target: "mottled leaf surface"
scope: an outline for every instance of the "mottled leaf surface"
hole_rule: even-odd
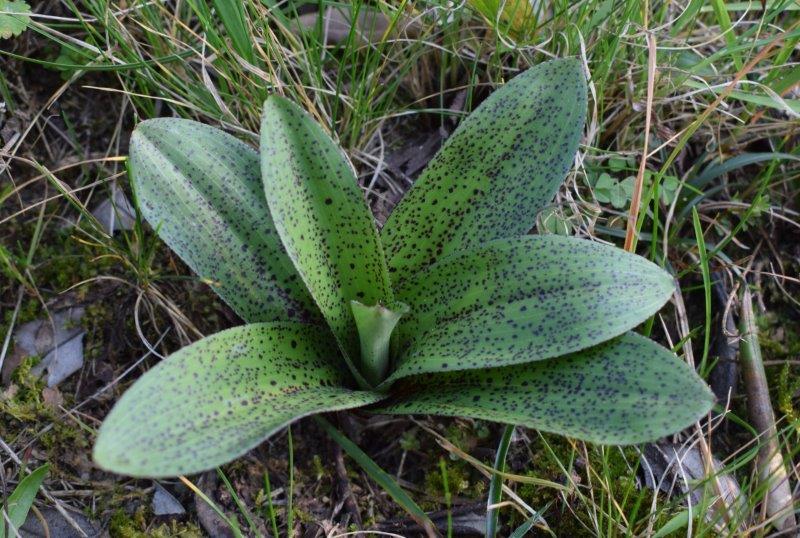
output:
[[[263,192],[258,155],[252,148],[222,131],[200,123],[181,119],[166,118],[143,121],[133,132],[130,143],[131,178],[143,214],[164,241],[244,319],[249,322],[295,320],[307,322],[321,320],[318,310],[287,255],[273,224]]]
[[[367,305],[391,302],[391,292],[382,248],[370,213],[358,184],[352,167],[341,150],[308,114],[292,102],[279,96],[272,96],[265,103],[261,127],[261,160],[264,189],[278,232],[297,269],[343,347],[351,357],[358,357],[358,337],[350,306],[351,299]]]
[[[470,417],[519,425],[561,434],[593,442],[609,444],[631,444],[650,441],[685,428],[709,411],[713,403],[713,394],[692,369],[668,350],[639,335],[629,333],[601,345],[563,357],[515,366],[420,376],[404,380],[395,390],[404,394],[376,412],[395,414],[427,414]]]
[[[314,327],[290,322],[245,325],[220,332],[181,349],[147,372],[120,399],[101,426],[94,452],[95,462],[104,469],[132,476],[162,477],[199,472],[227,462],[245,453],[281,427],[296,419],[313,413],[357,407],[379,401],[382,395],[345,389],[344,369],[338,366],[340,353],[331,339]]]
[[[574,158],[584,123],[587,103],[585,79],[579,62],[571,58],[542,63],[522,73],[497,90],[463,121],[393,212],[381,232],[392,280],[397,283],[444,255],[494,239],[523,235],[534,225],[536,214],[552,200]]]
[[[611,246],[572,237],[545,235],[501,239],[445,257],[407,280],[397,292],[397,298],[410,305],[410,311],[400,322],[401,355],[393,379],[419,373],[501,366],[551,358],[589,347],[624,333],[654,314],[669,299],[675,287],[669,274],[644,258]]]

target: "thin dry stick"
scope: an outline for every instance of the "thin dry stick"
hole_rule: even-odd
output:
[[[797,525],[793,511],[793,498],[788,478],[779,447],[774,413],[770,400],[769,391],[760,348],[753,310],[751,292],[745,287],[742,297],[740,321],[741,347],[740,359],[747,397],[750,419],[752,424],[764,439],[759,451],[757,462],[759,480],[770,485],[764,504],[768,516],[774,520],[776,528],[781,531],[795,530]]]
[[[627,225],[624,249],[631,252],[635,247],[634,239],[637,225],[637,219],[640,208],[642,192],[648,154],[648,147],[651,125],[655,78],[657,48],[654,34],[648,32],[646,36],[648,47],[648,68],[645,122],[645,133],[642,154],[634,187]]]

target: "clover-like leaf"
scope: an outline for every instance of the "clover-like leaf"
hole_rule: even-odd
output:
[[[392,297],[383,252],[371,214],[356,180],[353,168],[342,151],[306,112],[290,101],[279,96],[272,96],[265,103],[261,127],[261,160],[264,191],[279,234],[291,258],[343,348],[353,359],[359,356],[358,334],[351,310],[350,300],[370,305],[391,303]]]
[[[322,321],[317,308],[287,255],[273,224],[263,192],[258,155],[252,148],[222,131],[194,121],[170,118],[149,120],[138,125],[131,138],[130,147],[131,180],[143,214],[165,242],[247,322],[294,320],[307,322]]]
[[[496,91],[462,122],[390,216],[381,233],[392,278],[396,284],[441,257],[493,239],[523,235],[533,227],[537,213],[549,204],[573,161],[584,123],[587,103],[586,84],[580,63],[576,60],[568,59],[542,63],[522,73]]]
[[[123,396],[108,415],[100,429],[94,452],[94,459],[100,467],[122,474],[141,477],[160,477],[199,472],[227,462],[243,454],[289,422],[313,413],[357,407],[373,403],[381,399],[383,395],[346,389],[345,370],[339,366],[339,351],[334,342],[316,327],[289,322],[244,325],[220,332],[181,349],[147,372]]]
[[[603,444],[632,444],[650,441],[687,427],[709,411],[714,401],[713,394],[692,369],[668,350],[637,334],[629,333],[601,345],[563,357],[527,364],[481,370],[471,370],[414,377],[404,380],[393,389],[399,396],[376,412],[393,414],[427,414],[468,417],[521,425]]]
[[[30,23],[30,7],[27,2],[20,0],[0,0],[0,39],[6,39],[20,35],[26,29]]]
[[[501,366],[552,358],[592,346],[628,331],[658,311],[675,289],[672,277],[656,265],[641,257],[608,245],[572,237],[545,235],[496,240],[476,248],[448,256],[415,275],[396,291],[397,298],[410,306],[410,313],[400,321],[401,348],[408,348],[400,358],[393,379],[419,373]]]

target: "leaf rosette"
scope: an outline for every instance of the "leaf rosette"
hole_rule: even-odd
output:
[[[141,211],[163,239],[247,324],[212,335],[180,350],[143,375],[120,399],[101,426],[93,457],[101,467],[131,476],[162,477],[203,471],[238,457],[287,424],[310,414],[361,407],[377,413],[463,416],[521,425],[600,443],[631,444],[649,441],[684,428],[709,411],[714,398],[699,376],[672,352],[630,330],[655,314],[674,292],[673,277],[651,262],[608,245],[574,237],[526,235],[563,181],[577,151],[587,108],[586,82],[579,62],[569,59],[542,63],[520,74],[492,94],[461,123],[378,232],[349,160],[319,125],[294,103],[274,95],[264,105],[259,152],[222,131],[189,120],[157,119],[140,123],[129,144],[131,180]]]

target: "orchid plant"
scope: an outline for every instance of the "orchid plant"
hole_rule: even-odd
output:
[[[709,411],[714,398],[696,372],[667,349],[630,331],[656,313],[674,291],[673,277],[652,262],[604,243],[556,235],[528,235],[538,213],[549,205],[574,160],[585,119],[588,91],[580,62],[568,59],[544,62],[520,74],[492,94],[460,124],[378,232],[348,159],[323,128],[297,105],[275,94],[264,103],[259,151],[216,128],[183,119],[155,119],[140,123],[130,142],[130,176],[140,210],[165,242],[246,322],[180,349],[143,375],[119,400],[100,429],[93,456],[100,467],[131,476],[164,477],[205,471],[240,456],[289,423],[307,415],[360,407],[375,413],[461,416],[526,426],[599,443],[630,444],[649,441],[684,428]]]

